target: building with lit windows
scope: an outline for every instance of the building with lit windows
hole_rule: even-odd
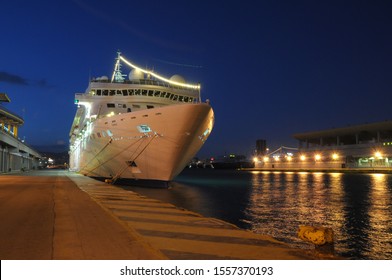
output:
[[[18,130],[21,125],[23,125],[24,121],[21,117],[11,112],[4,107],[0,105],[0,173],[4,173],[14,171],[23,171],[38,168],[39,164],[40,154],[22,142],[18,137]],[[0,93],[0,104],[4,102],[10,102],[10,100],[5,93]]]
[[[392,121],[384,121],[375,123],[365,124],[325,130],[294,134],[293,137],[299,141],[298,150],[294,153],[287,154],[282,153],[268,156],[259,162],[258,167],[281,169],[303,169],[310,170],[314,169],[321,170],[335,169],[339,170],[352,169],[392,170]]]

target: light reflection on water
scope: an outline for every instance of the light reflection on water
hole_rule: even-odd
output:
[[[342,256],[354,259],[392,259],[392,175],[386,174],[353,174],[331,173],[283,172],[263,172],[259,171],[247,172],[215,170],[185,170],[173,183],[171,189],[162,189],[130,188],[135,191],[211,217],[222,219],[258,233],[267,234],[290,244],[294,247],[309,248],[310,246],[297,238],[296,234],[299,225],[317,225],[333,228],[335,235],[335,249]]]

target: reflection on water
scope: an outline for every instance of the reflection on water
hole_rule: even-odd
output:
[[[335,235],[335,249],[342,256],[354,259],[392,259],[392,175],[382,174],[351,174],[329,173],[285,172],[264,172],[258,171],[248,172],[221,170],[185,170],[173,183],[171,189],[162,189],[130,188],[135,191],[211,217],[222,219],[258,233],[267,234],[298,247],[306,248],[310,246],[297,238],[296,233],[299,225],[319,225],[333,228]]]

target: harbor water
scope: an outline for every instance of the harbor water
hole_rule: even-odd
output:
[[[332,228],[335,234],[335,250],[338,255],[350,259],[392,259],[392,174],[355,174],[333,173],[287,172],[249,171],[202,169],[185,169],[175,180],[168,189],[156,189],[136,187],[125,187],[143,195],[158,199],[201,214],[205,216],[221,219],[257,233],[270,235],[297,248],[313,248],[310,244],[305,243],[296,236],[299,225],[308,225],[323,226]]]

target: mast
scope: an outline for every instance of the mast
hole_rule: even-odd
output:
[[[115,82],[120,83],[124,82],[126,75],[122,74],[121,70],[121,66],[122,66],[120,61],[121,57],[121,52],[119,51],[117,51],[117,56],[115,66],[112,77],[111,82]]]

